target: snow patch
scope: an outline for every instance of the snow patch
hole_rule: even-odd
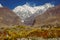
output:
[[[0,6],[1,7],[3,7],[1,3]]]

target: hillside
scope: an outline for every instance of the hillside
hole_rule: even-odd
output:
[[[21,24],[21,19],[13,12],[9,9],[7,8],[0,8],[0,26],[6,26],[4,25],[8,26],[17,25],[21,25],[22,23]]]
[[[52,24],[54,25],[59,24],[60,24],[60,6],[55,6],[57,7],[50,8],[45,12],[44,13],[40,15],[35,18],[34,26],[39,26],[49,24],[53,25]]]

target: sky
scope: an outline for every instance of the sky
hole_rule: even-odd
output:
[[[0,0],[0,4],[1,4],[5,7],[9,8],[10,9],[14,9],[15,7],[20,5],[20,6],[25,4],[28,3],[32,6],[34,5],[37,6],[42,5],[46,3],[50,3],[56,5],[54,6],[59,5],[60,5],[60,0]]]

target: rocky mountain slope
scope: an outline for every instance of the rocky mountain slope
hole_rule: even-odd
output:
[[[9,26],[16,25],[21,25],[22,23],[21,24],[21,19],[13,12],[9,9],[7,8],[0,8],[0,26],[9,25]]]
[[[53,24],[60,24],[60,6],[57,6],[49,9],[45,12],[43,13],[45,14],[42,14],[36,17],[35,19],[34,26],[39,26],[49,24],[53,25],[51,24],[55,25]]]

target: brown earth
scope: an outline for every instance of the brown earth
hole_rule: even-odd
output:
[[[9,26],[16,25],[22,25],[21,20],[16,14],[9,9],[7,8],[0,8],[0,26],[5,26],[5,25]]]
[[[57,7],[50,8],[44,13],[40,15],[35,18],[34,26],[39,26],[47,24],[53,24],[54,25],[58,23],[59,25],[60,23],[60,6],[55,6]]]

